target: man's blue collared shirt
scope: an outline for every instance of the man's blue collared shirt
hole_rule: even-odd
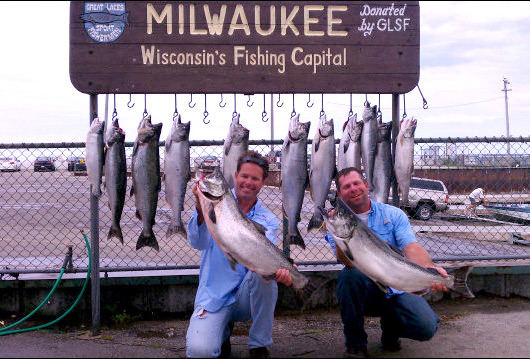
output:
[[[196,209],[187,227],[188,231],[188,239],[191,246],[196,249],[201,250],[201,260],[200,267],[199,284],[195,300],[195,309],[199,306],[210,312],[216,312],[223,307],[230,305],[235,302],[234,296],[248,269],[238,263],[236,266],[236,271],[232,270],[225,254],[218,246],[213,239],[204,221],[200,226],[197,222],[198,211]],[[262,205],[259,198],[254,206],[247,215],[248,218],[266,227],[266,237],[274,244],[276,244],[276,234],[279,227],[279,223],[276,217],[269,209]],[[235,190],[232,191],[235,197]]]
[[[401,250],[410,243],[417,242],[409,221],[407,215],[400,209],[387,204],[371,201],[371,208],[368,215],[368,227],[374,231],[381,239]],[[331,234],[327,231],[325,238],[329,243],[336,256],[335,241]],[[403,292],[390,287],[387,296],[391,296],[395,294],[403,293]]]

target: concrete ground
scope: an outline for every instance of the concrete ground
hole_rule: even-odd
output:
[[[493,297],[485,294],[473,299],[445,299],[431,304],[441,319],[437,334],[429,342],[418,342],[402,338],[402,350],[398,352],[385,352],[380,347],[379,340],[381,332],[378,318],[366,317],[366,327],[369,338],[368,350],[372,357],[527,357],[530,353],[530,300],[518,297],[507,298]],[[91,336],[88,328],[66,322],[56,324],[50,329],[4,336],[0,336],[0,357],[162,357],[185,357],[185,335],[188,323],[187,319],[172,319],[134,322],[122,329],[103,327],[99,336]],[[344,350],[342,327],[338,307],[327,309],[312,310],[304,313],[285,312],[277,313],[273,333],[274,343],[270,349],[272,357],[342,357]],[[231,341],[233,357],[239,358],[248,356],[247,341],[249,323],[236,323]],[[2,319],[6,325],[16,319]],[[34,322],[29,324],[35,325],[42,324]]]

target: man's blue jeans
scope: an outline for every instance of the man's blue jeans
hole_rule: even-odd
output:
[[[264,282],[256,273],[248,271],[237,291],[235,297],[236,302],[215,312],[208,312],[203,316],[203,308],[197,306],[191,316],[186,338],[186,349],[187,357],[218,357],[221,353],[221,345],[230,335],[229,322],[253,320],[249,333],[248,349],[259,347],[269,347],[272,343],[272,336],[274,313],[278,292],[276,281]]]
[[[347,348],[356,348],[367,345],[367,335],[364,329],[364,319],[365,315],[381,317],[381,328],[386,339],[395,340],[401,337],[422,341],[430,340],[437,330],[439,319],[422,296],[406,293],[394,295],[389,298],[372,280],[355,268],[345,267],[339,275],[337,285],[337,296],[344,328],[345,342]]]

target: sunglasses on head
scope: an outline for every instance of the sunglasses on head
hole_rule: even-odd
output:
[[[252,156],[246,156],[241,159],[241,163],[253,163],[258,165],[259,166],[263,167],[268,166],[268,162],[265,160]]]

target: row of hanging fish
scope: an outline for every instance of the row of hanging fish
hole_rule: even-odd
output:
[[[336,157],[333,120],[327,121],[325,114],[321,114],[318,128],[312,141],[310,170],[307,174],[307,139],[311,122],[301,123],[298,115],[291,117],[288,134],[283,143],[282,151],[281,182],[283,211],[288,221],[287,241],[305,249],[305,244],[297,226],[303,202],[305,188],[310,184],[310,193],[313,204],[313,213],[308,225],[307,231],[323,226],[323,217],[318,208],[324,206],[332,182],[337,172],[346,167],[355,167],[364,170],[369,187],[370,197],[377,202],[387,203],[392,182],[396,179],[401,199],[401,204],[407,204],[410,182],[413,169],[414,133],[417,123],[414,118],[407,118],[402,121],[397,139],[394,166],[392,161],[391,142],[392,122],[384,123],[377,117],[377,107],[366,102],[361,121],[357,121],[357,115],[351,113],[343,127],[343,132]]]
[[[92,194],[98,197],[102,195],[101,184],[105,186],[112,218],[112,223],[107,238],[117,237],[123,244],[123,237],[120,222],[126,195],[127,173],[125,150],[125,134],[119,126],[118,118],[114,118],[111,125],[105,127],[105,121],[94,118],[87,136],[86,149],[87,172]],[[151,116],[146,116],[139,124],[137,137],[134,143],[131,166],[132,182],[130,196],[135,195],[136,216],[142,223],[143,227],[136,244],[136,249],[146,246],[159,250],[159,246],[153,230],[157,208],[158,194],[161,189],[159,142],[162,124],[151,124]],[[185,225],[181,219],[187,182],[190,178],[190,163],[189,138],[190,122],[182,123],[180,115],[174,118],[173,126],[165,142],[164,176],[166,199],[171,209],[171,220],[165,236],[178,233],[186,237]],[[101,181],[104,172],[105,181]]]

